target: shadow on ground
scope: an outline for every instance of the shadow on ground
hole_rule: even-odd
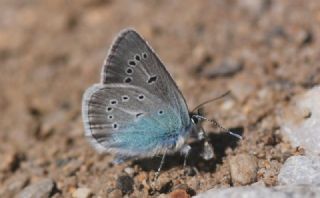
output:
[[[209,141],[214,148],[215,158],[210,160],[204,160],[201,155],[203,151],[203,141],[199,141],[191,143],[190,145],[192,148],[189,155],[188,154],[187,165],[189,167],[194,167],[200,172],[211,172],[215,171],[217,164],[222,164],[222,159],[226,156],[225,152],[227,148],[235,149],[237,147],[239,139],[226,133],[221,133],[217,134],[213,133],[209,133]],[[161,161],[162,156],[156,156],[152,158],[146,158],[133,161],[133,165],[138,165],[145,171],[150,171],[152,170],[157,171]],[[184,157],[178,152],[174,154],[166,156],[164,164],[162,170],[168,170],[179,166],[183,167]],[[243,127],[238,127],[230,129],[230,130],[242,136],[243,132]],[[195,174],[193,170],[189,171],[188,169],[188,175]]]

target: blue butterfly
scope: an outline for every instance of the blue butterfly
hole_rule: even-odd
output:
[[[116,161],[119,162],[132,158],[137,158],[150,157],[161,154],[163,155],[162,161],[159,168],[159,172],[162,165],[166,154],[179,151],[187,155],[191,147],[185,143],[192,134],[197,133],[203,136],[203,131],[197,124],[200,119],[206,119],[203,117],[189,112],[184,98],[174,81],[161,62],[155,53],[143,38],[135,31],[131,29],[126,29],[120,33],[114,42],[103,65],[101,83],[92,86],[86,90],[83,97],[82,112],[86,137],[88,138],[95,149],[101,152],[109,152],[117,154]],[[210,146],[206,149],[210,152]],[[206,158],[213,157],[211,155]]]

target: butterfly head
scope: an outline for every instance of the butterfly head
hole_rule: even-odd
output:
[[[197,116],[198,114],[191,112],[190,111],[189,115],[192,122],[192,123],[196,125],[199,124],[200,120]]]

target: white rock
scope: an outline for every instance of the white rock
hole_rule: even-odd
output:
[[[78,188],[72,193],[72,197],[77,198],[87,198],[91,196],[92,192],[89,188],[81,187],[83,188]]]
[[[309,184],[320,185],[320,157],[314,156],[291,156],[293,157],[288,158],[280,170],[280,172],[278,176],[278,182],[281,184]]]
[[[251,198],[271,198],[269,197],[276,198],[315,198],[320,197],[320,186],[299,186],[292,185],[288,186],[280,186],[272,188],[269,188],[261,186],[252,186],[238,187],[218,189],[212,189],[197,195],[193,197],[195,198]]]
[[[124,170],[124,173],[125,171],[128,175],[133,176],[135,172],[135,170],[134,169],[130,167],[126,167]]]
[[[255,14],[259,14],[263,13],[264,10],[267,9],[268,5],[268,1],[266,0],[237,0],[239,7],[247,11],[249,11],[249,13]]]
[[[316,155],[320,154],[320,86],[313,88],[301,96],[300,96],[295,99],[295,103],[288,107],[284,112],[279,121],[281,126],[282,130],[294,146],[300,146],[305,149],[307,155]]]

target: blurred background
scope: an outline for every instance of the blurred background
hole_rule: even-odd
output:
[[[67,0],[44,1],[36,0],[5,0],[0,2],[0,184],[0,197],[9,197],[21,192],[26,187],[38,182],[48,186],[48,195],[55,197],[69,197],[80,189],[89,190],[93,196],[122,196],[126,194],[138,197],[154,196],[169,193],[182,184],[190,196],[217,186],[228,186],[233,185],[226,160],[239,153],[250,153],[256,157],[259,172],[253,181],[261,181],[270,187],[277,184],[276,176],[283,161],[295,151],[279,134],[279,124],[276,119],[278,109],[290,102],[292,97],[312,87],[320,82],[320,39],[320,3],[316,0],[301,1],[297,0],[276,1],[272,0],[231,0],[183,1],[167,0],[163,1]],[[119,31],[128,27],[134,28],[145,38],[158,54],[182,91],[190,109],[203,101],[214,98],[227,91],[231,91],[230,95],[205,107],[206,117],[217,119],[222,126],[240,131],[246,139],[238,144],[224,136],[219,136],[217,129],[208,128],[212,135],[212,143],[216,151],[216,160],[208,162],[194,156],[194,165],[199,173],[185,175],[181,158],[179,162],[168,162],[157,187],[150,186],[149,179],[153,177],[155,169],[142,164],[158,164],[159,158],[154,161],[130,162],[120,165],[112,166],[112,155],[98,155],[84,139],[81,115],[81,101],[84,90],[94,83],[99,83],[102,63],[113,40]],[[227,144],[225,137],[233,143]]]

